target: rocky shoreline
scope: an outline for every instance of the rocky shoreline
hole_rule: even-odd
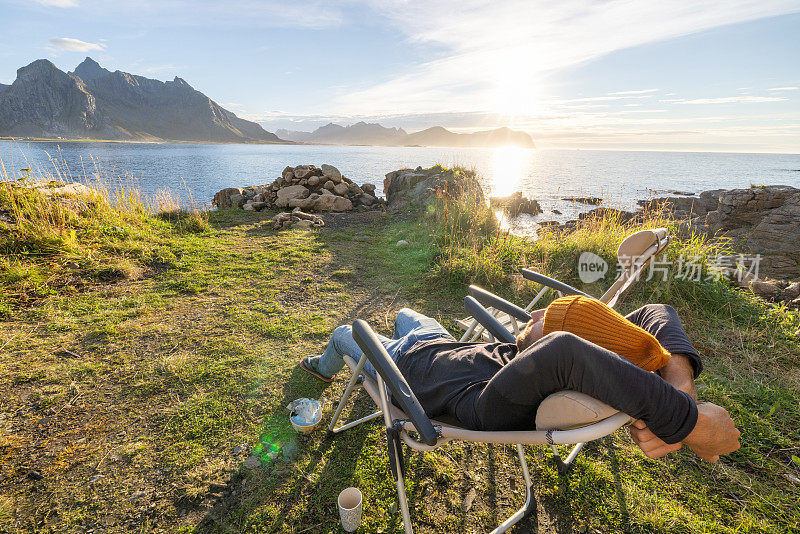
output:
[[[736,189],[716,189],[692,195],[661,197],[639,201],[640,209],[634,212],[604,207],[596,207],[563,224],[555,221],[539,221],[539,231],[568,233],[600,217],[615,217],[620,223],[634,225],[643,221],[653,212],[661,213],[677,222],[679,233],[699,232],[727,242],[737,254],[721,258],[723,274],[733,282],[750,288],[762,298],[800,308],[800,188],[776,185]],[[304,212],[343,212],[381,210],[396,213],[424,205],[434,193],[461,194],[469,188],[477,202],[487,203],[480,185],[473,171],[447,169],[440,166],[399,169],[386,174],[383,189],[385,200],[378,197],[372,184],[358,186],[333,166],[301,165],[284,169],[282,176],[269,185],[225,189],[215,194],[213,204],[221,209],[237,207],[247,210],[295,210],[294,214],[280,214],[275,217],[275,229],[296,224],[300,227],[321,226],[325,222]],[[514,217],[524,213],[535,215],[543,212],[538,202],[518,192],[506,197],[492,197],[488,204]],[[742,266],[737,264],[742,255],[759,258],[758,272],[742,272]],[[576,202],[594,205],[602,204],[601,198],[571,198]]]

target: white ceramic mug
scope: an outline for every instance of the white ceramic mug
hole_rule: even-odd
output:
[[[339,495],[337,500],[342,527],[347,532],[353,532],[358,528],[361,522],[362,514],[362,495],[359,489],[353,487],[349,487],[342,491]]]

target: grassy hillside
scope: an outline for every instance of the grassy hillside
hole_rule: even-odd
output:
[[[59,203],[3,183],[0,190],[0,240],[3,319],[0,324],[0,531],[339,532],[335,498],[341,488],[358,485],[365,497],[364,532],[395,532],[401,528],[379,423],[364,424],[330,440],[321,431],[303,438],[290,429],[285,405],[302,396],[324,399],[327,424],[347,376],[325,385],[296,368],[301,355],[320,352],[334,327],[360,317],[387,335],[398,308],[413,306],[453,328],[468,283],[475,281],[522,303],[537,290],[514,273],[520,266],[532,266],[578,285],[575,269],[578,253],[589,249],[612,261],[616,246],[629,229],[610,219],[568,236],[550,235],[535,243],[499,233],[490,218],[456,203],[441,202],[419,218],[398,219],[378,214],[344,216],[318,231],[272,231],[268,213],[238,211],[166,215],[134,194],[114,204],[104,195]],[[667,282],[640,282],[617,306],[625,313],[646,302],[665,302],[677,308],[706,363],[699,396],[727,407],[742,431],[742,449],[713,465],[698,461],[688,450],[650,461],[632,443],[625,430],[587,446],[570,475],[559,476],[545,447],[528,447],[538,508],[517,531],[572,532],[793,532],[800,521],[800,459],[800,395],[798,313],[768,305],[722,281],[688,282],[669,277]],[[418,532],[486,531],[520,505],[525,491],[511,447],[451,444],[433,452],[407,454],[412,515]],[[716,249],[698,237],[673,242],[667,254],[715,255]],[[344,413],[355,418],[373,410],[363,392]],[[473,507],[464,514],[461,504],[472,486],[478,491]],[[611,279],[582,289],[598,295]],[[261,459],[257,468],[243,465],[251,453]],[[649,225],[670,224],[656,217]]]

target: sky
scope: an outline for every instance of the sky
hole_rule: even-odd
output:
[[[349,124],[362,120],[413,131],[436,125],[463,132],[506,126],[530,132],[539,147],[596,149],[763,152],[800,153],[800,0],[648,0],[499,0],[484,2],[469,0],[328,0],[229,0],[222,2],[199,0],[0,0],[0,83],[13,83],[17,68],[43,57],[69,72],[88,55],[106,67],[164,80],[178,76],[243,118],[257,121],[270,131],[282,128],[308,131],[330,122]]]

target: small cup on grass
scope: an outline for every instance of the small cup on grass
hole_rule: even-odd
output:
[[[342,527],[347,532],[353,532],[360,526],[362,515],[362,495],[359,489],[352,487],[348,487],[339,494],[337,501]]]

